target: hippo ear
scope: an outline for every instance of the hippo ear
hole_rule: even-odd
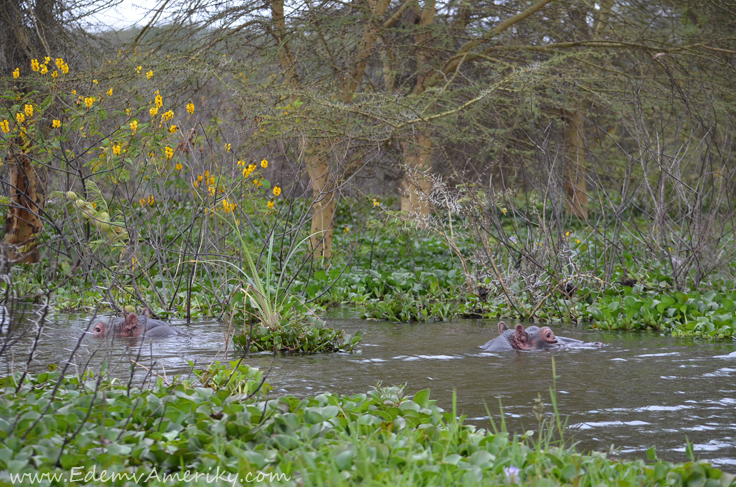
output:
[[[138,316],[134,313],[130,313],[126,315],[124,327],[127,330],[131,330],[137,327],[138,325]]]
[[[500,321],[498,324],[498,329],[500,334],[501,334],[509,329],[508,328],[504,321]]]
[[[515,327],[515,331],[516,339],[520,341],[521,342],[527,342],[528,340],[528,335],[525,331],[523,326],[522,325],[517,323]]]

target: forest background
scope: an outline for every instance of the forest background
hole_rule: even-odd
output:
[[[3,93],[0,138],[5,215],[5,265],[33,271],[12,274],[14,297],[33,300],[53,294],[60,309],[145,306],[162,316],[225,315],[232,300],[261,309],[239,291],[259,275],[269,279],[265,286],[314,306],[349,303],[365,306],[370,316],[404,320],[442,319],[457,315],[593,321],[597,326],[653,328],[723,338],[733,333],[734,225],[734,4],[729,2],[450,1],[264,2],[160,2],[143,26],[118,32],[91,28],[89,20],[115,3],[41,1],[6,1],[1,12]]]

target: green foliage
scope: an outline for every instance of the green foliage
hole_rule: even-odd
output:
[[[581,454],[568,447],[535,443],[531,437],[512,436],[503,430],[494,434],[463,423],[463,419],[438,407],[426,389],[409,398],[400,387],[381,387],[364,394],[340,396],[327,393],[307,398],[288,397],[266,401],[261,397],[248,398],[242,394],[260,379],[260,372],[241,365],[237,373],[244,388],[225,385],[225,378],[233,371],[215,366],[205,373],[197,373],[211,388],[186,382],[166,386],[159,380],[151,389],[141,390],[92,376],[60,378],[58,371],[27,377],[16,394],[18,375],[0,380],[0,481],[9,483],[12,474],[75,474],[78,481],[94,470],[95,475],[127,474],[107,484],[123,485],[126,479],[154,485],[183,485],[184,474],[221,472],[221,483],[256,474],[285,474],[280,479],[284,485],[388,485],[493,485],[513,483],[543,485],[696,485],[726,487],[733,484],[734,477],[704,462],[674,464],[657,459],[652,449],[649,462],[611,460],[601,453]]]
[[[315,353],[338,352],[352,352],[365,335],[361,330],[352,336],[348,335],[342,331],[327,327],[323,321],[317,318],[312,318],[304,321],[300,320],[287,322],[273,329],[262,325],[255,325],[241,334],[237,334],[232,338],[236,348],[243,350],[249,348],[250,352],[275,351],[311,354]]]
[[[706,292],[635,294],[631,288],[624,288],[621,293],[607,292],[601,295],[587,311],[598,327],[611,330],[622,329],[644,329],[648,328],[670,330],[674,336],[692,336],[722,339],[736,334],[736,294],[711,291]]]

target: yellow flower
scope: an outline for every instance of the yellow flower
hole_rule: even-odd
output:
[[[350,229],[349,226],[346,226],[344,230],[345,235],[346,234],[349,233]]]
[[[26,116],[31,117],[33,116],[33,105],[31,104],[26,104],[24,108],[24,109]]]
[[[144,207],[146,204],[146,199],[144,198],[140,198],[139,202],[142,207]]]
[[[95,79],[93,79],[93,84],[97,85],[98,83],[99,82]]]
[[[51,74],[52,79],[53,78],[57,78],[58,77],[58,73],[55,69]]]
[[[214,175],[210,177],[207,182],[207,185],[210,186],[214,187],[214,186],[216,182]]]
[[[150,79],[153,75],[153,71],[151,70],[149,70],[146,74],[147,79]]]
[[[195,179],[195,181],[193,181],[193,186],[195,189],[198,188],[198,183]]]
[[[150,116],[152,117],[156,116],[157,112],[158,112],[158,108],[154,106],[155,107],[151,107],[149,111]]]
[[[373,200],[373,204],[374,208],[376,206],[380,206],[380,204],[377,199],[374,198]]]
[[[24,114],[19,112],[19,113],[16,114],[16,119],[18,123],[18,124],[22,124],[25,120],[25,118]]]
[[[57,119],[54,119],[52,122],[52,127],[55,128],[60,128],[61,126],[61,121]]]
[[[31,59],[31,65],[32,69],[34,72],[38,72],[40,67],[37,59],[33,59],[32,61]]]
[[[176,125],[171,125],[169,129],[169,132],[173,134],[174,133],[178,130],[178,126]]]
[[[75,95],[77,94],[76,90],[72,90],[72,94]]]
[[[568,238],[570,234],[569,230],[567,233],[566,231],[566,235]]]
[[[198,181],[201,182],[202,182],[203,178],[203,175],[200,174],[198,177]]]
[[[126,113],[129,117],[130,113],[130,108],[126,108]]]
[[[63,58],[56,58],[55,62],[57,67],[57,68],[61,69],[64,64]]]
[[[154,204],[154,199],[153,195],[150,195],[148,199],[148,203],[150,207],[151,206]]]
[[[157,108],[161,108],[163,104],[162,98],[161,95],[157,95],[155,98],[155,104]],[[173,117],[173,112],[172,115]]]
[[[261,164],[262,168],[266,169],[268,165],[268,161],[264,158],[261,162]]]
[[[279,186],[275,186],[273,189],[273,192],[274,196],[278,197],[281,193],[281,189]]]
[[[113,145],[112,150],[113,154],[116,156],[118,156],[119,155],[121,151],[121,147],[120,144],[117,143]]]
[[[89,109],[89,107],[90,109],[96,100],[95,97],[88,97],[84,99],[85,106]]]
[[[190,101],[187,105],[186,109],[189,114],[193,114],[195,109],[194,104],[191,102]]]
[[[274,206],[274,202],[269,200],[267,204],[268,208],[273,208]]]
[[[9,124],[8,120],[2,120],[4,121],[0,122],[0,129],[5,133],[9,133],[10,129],[9,128]]]
[[[43,63],[40,67],[40,73],[42,74],[46,74],[48,73],[48,69],[46,65],[44,64]]]
[[[206,178],[209,178],[209,174],[210,174],[208,170],[206,170],[204,174],[205,179]]]
[[[135,68],[135,72],[138,74],[140,74],[141,70],[142,70],[142,66],[137,66],[139,67]]]
[[[228,142],[225,146],[225,148],[226,152],[230,152],[231,148],[231,144],[229,143]]]
[[[165,155],[167,160],[172,158],[174,154],[174,150],[171,147],[167,146],[165,148]]]
[[[64,74],[68,74],[69,70],[68,64],[65,63],[61,68],[61,69]]]
[[[113,94],[113,88],[111,88],[106,92],[107,96],[112,96]]]
[[[505,208],[501,208],[501,212],[505,215],[507,214],[508,210],[504,207]]]
[[[579,244],[582,242],[578,239],[576,239],[576,243]]]
[[[21,75],[20,74],[19,68],[16,68],[13,72],[13,78],[17,78]]]
[[[50,57],[46,56],[45,58],[44,56],[44,64],[48,64],[50,61],[51,60]]]
[[[130,123],[130,127],[134,135],[136,133],[138,126],[138,122],[135,120],[134,120]]]
[[[162,115],[162,122],[165,122],[173,118],[174,116],[174,112],[170,110],[165,112]]]
[[[180,163],[177,163],[175,166],[176,170],[180,171],[183,167],[184,166]]]

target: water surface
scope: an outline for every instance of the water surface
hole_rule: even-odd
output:
[[[494,321],[457,321],[450,323],[400,324],[333,317],[327,323],[352,334],[361,329],[366,335],[357,354],[283,355],[251,355],[246,363],[270,370],[268,381],[274,388],[273,395],[290,394],[304,396],[327,392],[345,394],[364,393],[376,385],[405,385],[410,395],[427,387],[442,408],[451,409],[453,390],[457,393],[458,412],[468,416],[467,422],[490,428],[486,405],[497,425],[501,418],[498,405],[501,400],[507,429],[518,433],[538,429],[534,402],[541,395],[546,413],[551,413],[552,361],[556,362],[558,408],[568,422],[567,434],[584,450],[614,451],[621,457],[644,457],[644,450],[655,445],[659,456],[672,461],[685,461],[686,437],[694,444],[695,454],[733,472],[736,467],[736,344],[697,342],[650,333],[601,332],[574,327],[552,326],[557,335],[588,341],[602,341],[608,345],[601,349],[489,353],[477,347],[498,335]],[[71,370],[81,370],[87,363],[96,368],[105,357],[111,362],[115,375],[126,377],[132,359],[138,364],[135,382],[140,383],[149,369],[170,379],[177,374],[190,374],[189,360],[203,366],[214,360],[224,360],[225,341],[222,325],[212,321],[180,326],[193,336],[160,340],[140,345],[140,341],[118,340],[111,345],[88,335],[78,346],[78,338],[90,317],[59,320],[48,326],[34,359],[38,370],[50,362],[63,366],[73,349],[78,350]],[[26,362],[29,336],[13,347],[15,363]],[[3,375],[12,366],[3,359]]]

